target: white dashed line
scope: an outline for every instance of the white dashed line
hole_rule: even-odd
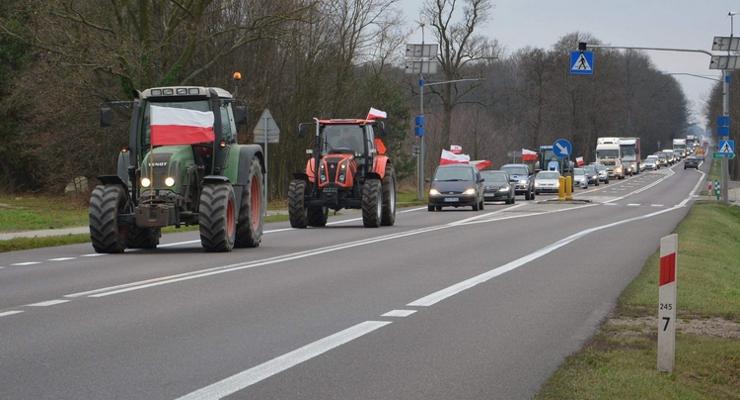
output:
[[[61,299],[54,299],[56,300],[52,300],[29,304],[26,306],[33,307],[46,307],[64,303],[69,302],[69,300]]]
[[[626,205],[632,207],[640,206],[640,204],[638,203],[630,203]]]
[[[91,253],[89,254],[84,254],[80,256],[83,257],[94,257],[103,256],[107,254],[97,253]]]
[[[12,266],[25,266],[39,264],[42,262],[35,261],[31,261],[30,262],[26,262],[14,263],[10,265]]]
[[[664,205],[662,204],[651,204],[651,207],[664,207]]]
[[[381,315],[383,317],[400,317],[402,318],[411,315],[417,311],[418,310],[400,309],[396,309],[398,310],[393,310]]]
[[[50,261],[55,261],[53,262],[64,261],[73,260],[77,258],[75,257],[61,257],[57,258],[52,258],[47,260]]]
[[[0,312],[0,317],[3,317],[22,313],[25,311],[19,310],[14,310],[12,311]]]

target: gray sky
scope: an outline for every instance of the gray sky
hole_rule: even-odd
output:
[[[564,34],[575,31],[591,33],[606,44],[658,47],[674,47],[711,50],[713,35],[729,36],[730,19],[727,15],[728,11],[740,11],[740,0],[637,0],[619,1],[597,0],[493,0],[494,7],[489,21],[479,33],[497,39],[509,53],[526,46],[549,48]],[[665,72],[687,72],[697,74],[719,76],[719,72],[708,70],[709,56],[698,54],[654,52],[647,52],[658,69]],[[676,76],[689,100],[694,119],[704,123],[703,109],[713,83],[709,80],[691,77]],[[400,6],[411,28],[418,17],[423,0],[400,0]],[[412,42],[420,40],[420,34],[417,28],[411,38]],[[736,34],[740,31],[740,14],[735,18]],[[596,73],[598,73],[598,59],[596,62]]]

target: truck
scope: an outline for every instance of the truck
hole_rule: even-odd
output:
[[[678,159],[681,159],[687,156],[687,140],[685,139],[673,139],[673,149],[674,153]]]
[[[620,148],[622,164],[626,174],[631,176],[640,173],[641,154],[640,143],[640,137],[623,137],[618,139]]]
[[[695,135],[690,134],[686,135],[686,146],[689,152],[691,152],[696,149],[696,148],[699,144],[699,142],[696,135]]]
[[[607,167],[607,171],[609,178],[625,179],[625,171],[622,162],[620,143],[619,137],[602,137],[597,139],[597,144],[595,153],[596,157],[596,162],[601,164]]]

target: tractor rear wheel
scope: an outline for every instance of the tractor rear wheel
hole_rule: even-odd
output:
[[[391,226],[395,224],[396,208],[396,186],[394,170],[390,164],[388,164],[384,178],[382,182],[382,212],[381,225],[386,226]]]
[[[290,182],[288,193],[288,198],[289,218],[291,227],[296,228],[305,228],[309,225],[308,211],[305,202],[305,196],[307,184],[306,181],[299,179],[295,179]]]
[[[155,249],[159,243],[159,240],[161,236],[161,230],[158,228],[142,228],[133,226],[128,230],[127,247],[130,248]]]
[[[323,227],[326,225],[328,218],[328,207],[309,207],[307,210],[307,217],[308,225],[314,227]]]
[[[362,217],[364,226],[375,228],[380,226],[382,218],[382,185],[380,180],[376,179],[367,179],[362,187]]]
[[[227,252],[232,250],[234,246],[236,233],[236,201],[233,186],[229,183],[209,183],[204,185],[200,195],[199,210],[199,223],[201,243],[203,248],[207,251],[212,252]]]
[[[129,228],[127,224],[123,224],[119,221],[118,215],[126,210],[130,206],[124,188],[119,185],[97,185],[91,194],[89,210],[89,226],[92,245],[96,252],[101,253],[122,253],[126,247]]]
[[[252,248],[260,246],[263,229],[263,217],[264,213],[263,194],[263,178],[262,169],[259,160],[254,159],[251,164],[248,173],[248,180],[249,184],[243,189],[236,231],[236,237],[234,246],[238,248]]]

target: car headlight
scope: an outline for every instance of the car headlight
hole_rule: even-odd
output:
[[[498,189],[498,191],[503,192],[509,191],[510,189],[510,187],[506,186],[504,187],[502,187]]]
[[[145,177],[143,179],[142,177],[140,182],[142,187],[147,188],[151,186],[151,181],[149,178]]]
[[[433,188],[429,190],[429,195],[432,196],[436,196],[440,195],[440,192],[436,189]]]
[[[527,180],[521,180],[520,179],[519,184],[526,184],[527,182]]]
[[[175,179],[172,177],[166,177],[164,181],[164,182],[167,187],[171,187],[174,186],[175,182]]]
[[[620,173],[622,172],[622,168],[621,167],[617,167],[616,169],[615,167],[615,172]]]
[[[475,188],[468,188],[462,193],[465,195],[474,195],[476,192]]]

